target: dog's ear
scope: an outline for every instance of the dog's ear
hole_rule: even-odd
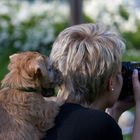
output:
[[[40,75],[41,73],[41,72],[40,68],[38,64],[37,63],[34,67],[34,74],[36,75]]]
[[[10,63],[8,65],[8,69],[11,70],[13,69],[13,65],[15,68],[15,64],[19,61],[19,56],[18,58],[19,54],[20,53],[16,53],[9,56]]]
[[[19,54],[17,53],[14,54],[9,56],[10,61],[14,60],[15,59],[16,59]]]
[[[36,75],[40,75],[45,76],[47,73],[47,58],[45,62],[45,59],[41,56],[40,56],[36,58],[34,66],[34,71]]]

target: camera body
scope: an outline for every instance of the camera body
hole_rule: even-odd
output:
[[[132,74],[134,69],[137,69],[138,70],[139,80],[140,78],[140,62],[122,62],[122,70],[123,84],[121,92],[119,98],[119,100],[123,100],[128,97],[133,95],[133,91],[132,78]]]

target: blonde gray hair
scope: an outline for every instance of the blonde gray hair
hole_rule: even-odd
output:
[[[58,96],[74,99],[78,103],[85,104],[83,103],[90,104],[97,98],[100,97],[107,86],[107,82],[111,75],[115,75],[119,70],[121,63],[121,59],[122,53],[125,47],[124,43],[118,34],[102,25],[89,23],[90,24],[82,24],[73,26],[66,29],[60,33],[54,44],[50,55],[50,59],[53,65],[57,68],[62,72],[64,78],[64,82],[62,86],[63,89],[59,92]]]

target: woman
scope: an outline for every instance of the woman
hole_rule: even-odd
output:
[[[123,82],[121,72],[121,57],[124,50],[125,46],[123,42],[119,36],[113,31],[106,29],[101,25],[97,24],[83,24],[70,27],[61,32],[58,37],[53,46],[50,56],[50,60],[55,67],[63,73],[64,81],[59,90],[58,94],[58,98],[64,99],[66,103],[61,106],[60,112],[55,121],[55,126],[46,133],[46,137],[43,139],[50,140],[101,140],[105,139],[110,140],[122,140],[122,134],[120,129],[118,125],[114,119],[109,115],[105,113],[105,109],[113,106],[118,100]],[[136,99],[136,118],[136,122],[134,128],[133,136],[132,140],[138,140],[139,135],[137,132],[139,127],[140,127],[138,123],[140,118],[139,112],[138,108],[140,107],[140,84],[138,80],[138,75],[136,70],[133,75],[134,92]],[[117,116],[119,113],[115,112],[113,117]]]

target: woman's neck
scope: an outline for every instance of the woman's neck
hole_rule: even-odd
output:
[[[87,108],[96,109],[100,110],[105,111],[105,109],[106,109],[108,104],[107,103],[107,99],[106,101],[107,98],[103,96],[101,97],[100,97],[94,101],[92,102],[94,103],[90,103],[89,105],[89,103],[85,101],[81,102],[76,100],[76,97],[75,97],[70,94],[65,90],[65,91],[61,89],[58,93],[58,97],[60,98],[64,98],[62,99],[66,102],[64,103],[70,103],[79,104]],[[106,95],[105,93],[104,95]]]
[[[89,105],[90,104],[84,103],[79,103],[75,100],[69,99],[69,98],[64,102],[69,103],[79,104],[87,108],[100,110],[105,111],[106,107],[107,109],[106,103],[104,99],[103,97],[103,99],[101,98],[95,101]]]

